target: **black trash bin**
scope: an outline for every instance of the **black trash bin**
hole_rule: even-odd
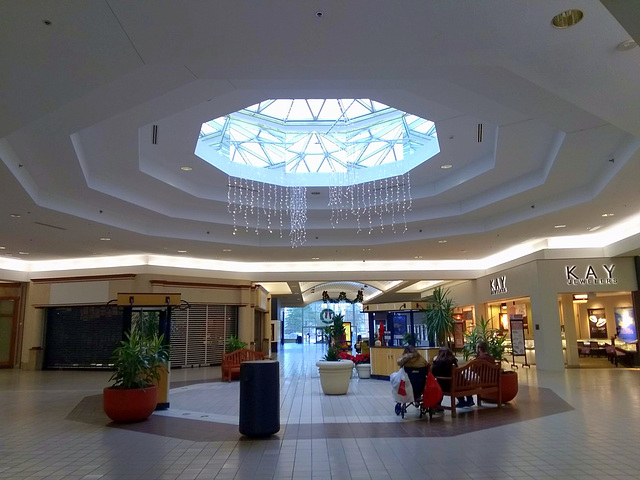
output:
[[[296,343],[298,344],[302,344],[302,336],[300,335],[298,335],[296,339]]]
[[[240,397],[239,430],[241,434],[252,437],[268,436],[277,433],[280,429],[280,409],[279,394],[280,390],[279,377],[279,361],[250,361],[241,363],[240,372]]]

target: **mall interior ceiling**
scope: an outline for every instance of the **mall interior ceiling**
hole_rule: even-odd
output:
[[[246,279],[279,287],[286,302],[309,303],[327,289],[331,292],[381,291],[380,300],[419,297],[440,282],[474,278],[505,262],[552,250],[566,256],[626,256],[640,253],[640,88],[640,47],[640,1],[578,0],[571,2],[422,1],[409,3],[329,0],[320,3],[223,1],[190,3],[113,0],[56,2],[0,2],[0,58],[6,67],[0,78],[0,280],[10,281],[61,274],[60,262],[80,268],[179,268],[190,274]],[[408,175],[393,173],[375,183],[356,183],[351,195],[335,202],[333,186],[308,182],[302,190],[288,189],[271,213],[259,197],[270,198],[273,187],[238,181],[194,153],[204,123],[273,99],[369,99],[434,123],[439,153],[412,168]],[[583,14],[564,14],[567,29],[552,25],[554,17],[570,7]],[[285,208],[305,215],[292,219],[277,212]],[[293,221],[302,240],[293,246],[291,235]]]

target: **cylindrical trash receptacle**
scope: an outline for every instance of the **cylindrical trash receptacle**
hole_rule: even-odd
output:
[[[280,429],[280,407],[279,394],[280,390],[279,377],[279,361],[252,361],[242,362],[240,366],[240,396],[239,429],[241,434],[254,437],[271,435],[277,433]]]

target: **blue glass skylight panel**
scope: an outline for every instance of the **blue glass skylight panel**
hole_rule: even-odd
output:
[[[248,170],[234,171],[233,164],[257,168],[281,169],[287,173],[305,173],[314,179],[282,178],[276,181],[285,184],[324,185],[331,183],[326,174],[346,172],[348,168],[359,169],[371,169],[363,181],[389,176],[389,170],[374,172],[377,166],[395,164],[392,174],[399,174],[407,171],[439,152],[435,127],[431,121],[397,110],[375,101],[364,99],[274,99],[261,102],[234,113],[203,123],[196,148],[196,154],[232,175],[264,181],[266,175]],[[404,166],[405,158],[413,155],[413,159]]]

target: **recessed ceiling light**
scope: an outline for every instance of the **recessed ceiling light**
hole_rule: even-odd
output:
[[[627,40],[620,43],[616,46],[616,50],[621,51],[627,51],[632,49],[638,46],[636,42],[632,40]]]
[[[452,165],[450,164],[445,164],[440,166],[441,169],[448,169],[452,168]]]
[[[178,250],[178,253],[187,253],[187,251],[185,250]]]
[[[587,227],[587,230],[591,232],[595,231],[601,228],[603,226],[599,225],[597,226],[591,227]]]
[[[181,169],[183,171],[192,171],[193,169],[192,167],[188,166],[182,166]]]
[[[223,252],[230,252],[233,250],[229,249],[223,249]]]
[[[565,228],[566,226],[566,224],[557,224],[559,225],[555,225],[554,228],[558,229],[561,228]]]
[[[0,250],[4,250],[7,248],[4,246],[0,246]]]
[[[20,251],[19,252],[18,251],[19,255],[29,255],[29,253],[28,252]]]
[[[11,214],[9,215],[13,218],[19,218],[22,216],[19,214]]]
[[[108,237],[101,237],[100,240],[103,241],[109,241],[112,239]]]
[[[442,244],[444,243],[447,243],[447,240],[440,240],[437,242]]]
[[[575,25],[580,22],[584,18],[584,14],[581,10],[575,9],[571,9],[560,13],[552,18],[552,26],[559,29],[563,29],[568,28]]]
[[[605,217],[611,217],[615,215],[612,213],[605,213],[600,216]]]
[[[312,257],[312,260],[318,260],[321,258],[317,257]]]
[[[422,259],[423,257],[419,255],[418,256],[414,256],[414,259]]]

